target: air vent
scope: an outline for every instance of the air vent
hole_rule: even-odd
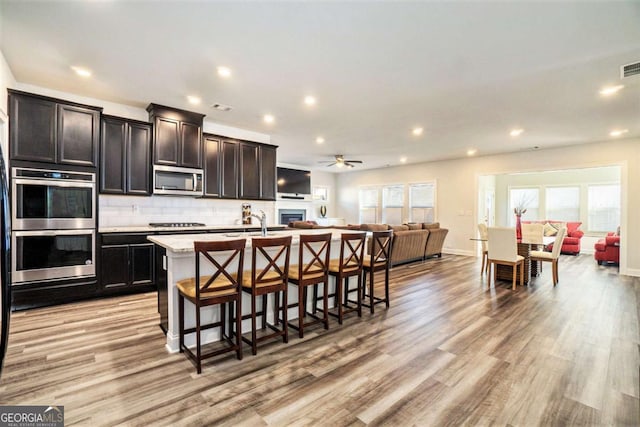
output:
[[[621,78],[628,78],[633,76],[640,75],[640,62],[637,62],[633,63],[621,66]]]
[[[211,105],[211,107],[217,110],[226,112],[232,110],[232,108],[231,106],[218,103],[215,103]]]

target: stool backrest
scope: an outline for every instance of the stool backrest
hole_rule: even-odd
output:
[[[246,239],[238,239],[227,241],[194,241],[194,247],[195,257],[196,299],[199,299],[201,292],[206,292],[213,283],[219,278],[228,281],[228,285],[224,286],[220,286],[216,283],[216,291],[223,291],[233,289],[239,290],[242,282],[242,276],[244,256],[244,251],[246,243]],[[202,284],[200,280],[201,266],[201,258],[206,259],[213,267],[214,273]],[[230,267],[237,257],[235,276]],[[212,257],[212,253],[216,253],[216,258]]]
[[[391,258],[391,245],[393,233],[392,229],[384,231],[376,231],[372,232],[371,240],[370,255],[371,256],[370,261],[372,266],[378,263],[384,263],[388,264]]]
[[[289,270],[290,252],[292,236],[284,236],[286,237],[263,238],[252,238],[252,267],[251,271],[252,279],[252,288],[263,285],[286,285]],[[265,267],[257,267],[258,264],[262,264],[264,261]]]
[[[321,234],[300,234],[300,247],[298,261],[298,278],[311,275],[327,275],[328,273],[330,254],[330,246],[332,233],[325,233]]]
[[[339,273],[347,272],[353,273],[362,271],[363,259],[366,236],[366,232],[360,233],[343,233],[341,237]]]

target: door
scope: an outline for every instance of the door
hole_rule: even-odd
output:
[[[202,167],[201,154],[202,150],[201,133],[201,127],[196,124],[185,122],[181,122],[181,136],[180,140],[181,152],[181,161],[180,166],[187,167],[200,168]]]
[[[56,104],[53,102],[15,94],[9,96],[11,160],[17,160],[36,161],[52,163],[56,162]]]
[[[128,285],[129,281],[129,245],[111,245],[109,246],[102,246],[101,251],[101,269],[100,282],[103,288],[123,287]]]
[[[154,244],[150,243],[145,243],[143,244],[134,244],[130,245],[130,270],[131,274],[130,279],[130,284],[135,286],[138,285],[149,285],[154,283]]]
[[[237,142],[229,140],[224,140],[221,142],[222,160],[220,165],[222,182],[221,183],[221,197],[226,198],[238,198],[238,157],[239,145]]]
[[[125,169],[126,147],[126,133],[127,129],[126,122],[123,120],[108,118],[102,118],[102,126],[100,150],[101,154],[100,159],[100,193],[124,194],[126,190],[126,173]]]
[[[127,129],[127,145],[126,168],[126,193],[137,195],[151,195],[150,177],[151,151],[151,124],[129,123]]]
[[[259,146],[256,144],[244,143],[240,143],[240,170],[239,174],[240,178],[240,199],[260,199],[260,175],[259,152]]]
[[[276,147],[261,145],[260,148],[260,161],[261,183],[261,199],[268,200],[275,200],[276,196]]]
[[[211,197],[220,197],[220,190],[221,182],[220,178],[221,150],[220,148],[221,142],[218,138],[208,136],[203,137],[204,143],[204,195]]]
[[[155,120],[155,140],[154,163],[158,164],[173,165],[178,165],[178,145],[180,134],[180,123],[178,120],[156,117]]]

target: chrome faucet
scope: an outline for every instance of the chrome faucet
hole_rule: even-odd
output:
[[[260,210],[261,215],[251,214],[251,216],[256,218],[260,220],[261,228],[261,233],[262,237],[266,237],[267,236],[267,232],[266,215],[264,211]]]

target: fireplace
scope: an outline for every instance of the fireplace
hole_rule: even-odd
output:
[[[278,211],[279,219],[279,223],[285,225],[292,221],[302,221],[306,220],[306,209],[279,209]]]

